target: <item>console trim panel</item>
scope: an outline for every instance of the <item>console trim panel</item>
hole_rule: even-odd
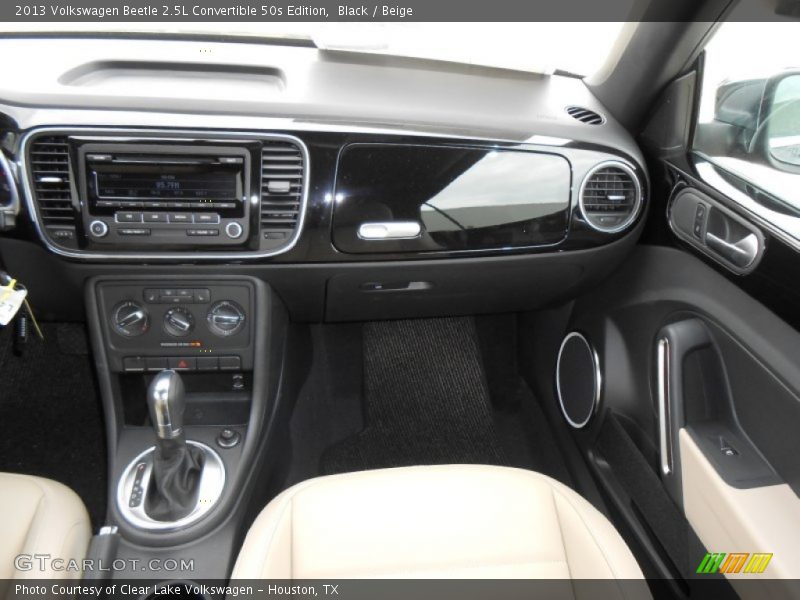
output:
[[[146,498],[152,477],[154,446],[150,447],[134,458],[124,471],[118,483],[116,497],[117,507],[122,517],[133,526],[150,531],[166,532],[179,530],[198,521],[207,515],[220,499],[225,486],[226,476],[224,464],[218,453],[205,444],[187,439],[187,444],[200,449],[205,457],[202,474],[198,483],[199,489],[197,502],[193,510],[183,518],[171,522],[153,520],[145,511]],[[132,508],[128,501],[133,491],[134,484],[137,479],[143,482],[140,503]],[[137,467],[140,463],[144,465],[142,475],[137,477]]]

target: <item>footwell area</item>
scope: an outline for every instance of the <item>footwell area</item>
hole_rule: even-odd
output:
[[[494,317],[428,319],[314,327],[314,364],[308,383],[297,404],[292,419],[293,460],[288,485],[317,475],[375,468],[423,464],[468,463],[505,465],[541,471],[571,486],[571,476],[540,404],[520,375],[517,362],[516,319],[512,316]]]
[[[438,319],[375,322],[365,324],[363,330],[364,393],[366,426],[363,431],[329,449],[322,457],[322,472],[328,473],[418,464],[471,463],[504,464],[503,453],[494,430],[488,390],[481,366],[477,336],[473,321],[467,318],[442,318]]]
[[[102,523],[105,516],[107,482],[105,433],[102,409],[97,391],[84,326],[71,324],[43,324],[44,342],[35,337],[30,340],[22,357],[13,356],[11,332],[8,328],[0,330],[0,471],[12,472],[42,476],[64,483],[78,493],[86,505],[95,528]]]

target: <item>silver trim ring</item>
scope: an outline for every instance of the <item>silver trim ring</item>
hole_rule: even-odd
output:
[[[671,413],[670,374],[670,346],[668,337],[661,337],[657,343],[657,388],[659,431],[659,452],[661,471],[664,476],[670,475],[673,468],[673,459]]]
[[[623,162],[615,160],[600,162],[590,169],[584,176],[579,189],[578,200],[579,209],[583,218],[587,225],[596,231],[604,233],[617,233],[629,227],[638,217],[644,203],[644,199],[641,184],[633,168],[627,164]],[[597,171],[609,167],[617,167],[629,174],[636,188],[636,203],[634,208],[628,218],[621,224],[611,228],[603,228],[593,223],[589,218],[584,207],[584,193],[587,182]]]
[[[8,181],[10,197],[10,203],[7,205],[0,204],[0,210],[7,213],[10,211],[15,217],[19,211],[19,196],[17,182],[11,169],[8,161],[2,149],[0,149],[0,169],[5,175]]]
[[[254,131],[232,131],[180,129],[104,128],[100,127],[40,127],[29,130],[22,138],[18,161],[26,204],[35,228],[41,240],[51,252],[64,257],[91,260],[130,261],[153,260],[186,260],[201,261],[255,259],[266,258],[288,252],[298,243],[303,229],[308,200],[311,164],[307,145],[299,138],[292,135]],[[296,229],[285,245],[275,250],[231,252],[99,252],[65,249],[52,242],[46,232],[41,219],[38,206],[33,197],[32,174],[28,169],[27,160],[31,139],[37,135],[54,135],[79,136],[90,135],[92,140],[128,143],[157,140],[180,143],[190,143],[195,141],[227,143],[238,139],[255,140],[286,140],[297,144],[304,159],[303,188]],[[260,199],[261,174],[258,187]]]
[[[205,454],[205,462],[198,484],[199,488],[197,502],[195,506],[189,514],[182,518],[173,522],[158,521],[150,517],[145,510],[146,500],[152,472],[155,447],[151,447],[141,453],[129,463],[118,482],[116,496],[117,508],[123,518],[132,525],[143,530],[164,532],[177,531],[201,520],[214,508],[222,495],[226,479],[224,463],[217,452],[205,444],[188,439],[187,444],[200,449]],[[142,480],[142,497],[139,505],[131,507],[129,503],[136,475],[136,466],[141,463],[145,464]]]
[[[575,429],[581,429],[587,424],[596,413],[599,405],[602,387],[602,378],[598,356],[594,348],[584,335],[576,331],[573,331],[565,336],[559,348],[556,369],[556,382],[557,394],[562,414],[567,422]],[[564,348],[567,342],[574,337],[576,337],[583,341],[589,351],[593,365],[594,375],[594,396],[592,409],[584,420],[579,423],[572,420],[565,409],[560,386],[560,377],[561,361]]]

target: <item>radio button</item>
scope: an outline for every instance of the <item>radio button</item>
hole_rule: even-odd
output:
[[[161,201],[147,201],[143,203],[144,208],[152,209],[169,208],[169,203]]]
[[[170,223],[188,224],[193,222],[192,215],[191,213],[170,213],[168,216]]]
[[[115,218],[116,222],[121,223],[135,223],[142,222],[143,218],[142,213],[138,212],[119,212],[115,214]]]
[[[229,237],[234,239],[238,238],[242,235],[243,231],[242,227],[239,223],[235,222],[230,222],[225,226],[225,231],[228,236]]]
[[[220,209],[235,209],[237,205],[235,202],[216,202],[218,203],[214,203],[214,207]]]
[[[120,228],[116,230],[119,236],[148,236],[152,233],[150,229],[140,228]]]
[[[144,222],[151,223],[163,223],[167,222],[167,213],[152,212],[148,212],[144,214]]]
[[[194,223],[199,224],[220,224],[220,216],[215,213],[194,213]]]
[[[143,202],[137,201],[121,201],[120,204],[122,208],[142,208],[143,206]]]
[[[96,220],[91,223],[89,228],[91,233],[95,237],[104,237],[108,232],[108,227],[106,223],[100,220]]]
[[[205,228],[207,229],[187,229],[187,236],[219,236],[219,229],[211,229]]]

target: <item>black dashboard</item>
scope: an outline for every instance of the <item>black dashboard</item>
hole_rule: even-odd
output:
[[[638,236],[648,205],[648,182],[641,154],[633,141],[576,78],[525,74],[421,61],[245,44],[231,97],[215,78],[230,58],[224,44],[210,44],[216,55],[199,42],[61,40],[71,51],[48,56],[52,39],[13,40],[17,49],[33,48],[48,61],[25,73],[8,64],[0,89],[3,143],[18,205],[4,207],[17,227],[0,237],[0,251],[8,269],[24,277],[49,313],[68,310],[48,294],[56,284],[69,295],[92,277],[105,274],[178,273],[201,277],[225,272],[261,278],[278,290],[295,318],[340,320],[435,314],[457,297],[460,311],[481,312],[542,304],[573,295],[614,268]],[[150,98],[161,82],[180,74],[191,74],[184,97]],[[265,94],[263,78],[250,68],[260,59],[274,66],[284,84]],[[198,84],[215,91],[206,98],[190,95]],[[157,58],[166,48],[182,60]],[[293,85],[296,76],[308,78],[302,89]]]

